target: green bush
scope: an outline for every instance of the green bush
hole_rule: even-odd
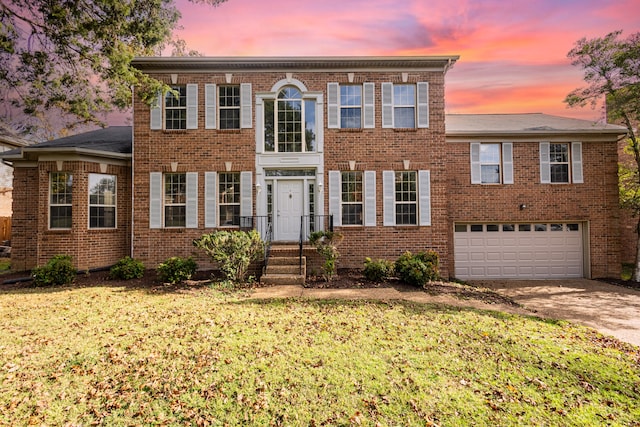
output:
[[[37,267],[32,270],[32,277],[36,286],[58,286],[72,283],[76,276],[77,272],[72,263],[72,257],[68,255],[56,255],[48,261],[46,265]]]
[[[144,274],[145,269],[144,265],[141,261],[133,259],[127,256],[118,261],[116,264],[111,267],[109,275],[110,279],[114,279],[127,280],[141,278]]]
[[[181,282],[181,281],[190,279],[196,271],[197,265],[192,257],[185,258],[177,257],[171,257],[158,265],[157,270],[158,276],[162,282],[166,283],[175,284]]]
[[[438,254],[434,251],[429,250],[425,252],[420,252],[415,255],[407,251],[396,260],[395,265],[395,269],[396,273],[400,279],[409,284],[422,287],[429,282],[439,280],[439,272],[438,268],[439,260]]]
[[[383,282],[393,275],[394,271],[394,263],[390,261],[382,259],[378,259],[377,261],[373,261],[371,258],[367,257],[364,263],[363,275],[369,280],[375,282]]]
[[[246,277],[250,263],[260,257],[264,252],[264,244],[259,233],[255,230],[248,231],[221,231],[205,234],[198,239],[193,241],[193,245],[203,250],[215,262],[219,264],[222,271],[228,279],[236,283],[243,282]]]
[[[310,234],[309,243],[315,246],[317,251],[325,260],[322,268],[324,281],[329,281],[336,275],[336,262],[339,256],[337,248],[344,236],[339,232],[325,231],[317,231]]]

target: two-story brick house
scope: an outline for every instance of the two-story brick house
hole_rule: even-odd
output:
[[[13,267],[28,269],[59,252],[71,253],[79,269],[107,266],[128,254],[153,266],[170,256],[193,254],[192,240],[207,232],[253,225],[276,242],[293,242],[330,223],[343,234],[340,265],[360,268],[365,257],[394,259],[403,252],[433,249],[439,253],[444,277],[587,277],[616,276],[619,271],[616,140],[625,132],[621,127],[542,115],[445,115],[444,85],[446,71],[457,61],[457,56],[436,57],[215,58],[137,58],[133,65],[173,88],[150,107],[135,93],[133,130],[127,139],[126,128],[111,128],[11,152],[3,157],[15,167],[14,237]]]

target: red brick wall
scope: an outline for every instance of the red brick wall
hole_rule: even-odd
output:
[[[583,142],[583,184],[541,184],[539,176],[539,144],[535,142],[513,142],[514,185],[470,185],[469,143],[448,143],[450,155],[449,182],[449,193],[456,196],[450,197],[448,205],[450,216],[449,232],[453,234],[453,223],[470,221],[485,222],[511,222],[578,221],[588,223],[589,231],[589,246],[592,277],[620,277],[619,223],[620,215],[618,201],[617,172],[617,155],[615,142]],[[526,209],[520,211],[519,204],[526,204]]]
[[[357,169],[376,171],[377,227],[342,227],[338,229],[346,236],[340,247],[339,267],[362,267],[365,256],[393,259],[406,250],[416,251],[428,249],[437,249],[443,260],[443,274],[448,275],[448,243],[446,160],[444,137],[444,78],[442,72],[413,72],[408,74],[408,82],[428,81],[430,85],[430,128],[405,131],[381,128],[381,82],[401,82],[401,72],[366,73],[357,71],[355,82],[376,82],[376,128],[351,131],[324,128],[324,183],[328,182],[328,170],[348,170],[348,160],[356,160]],[[254,128],[235,131],[204,130],[204,83],[225,84],[225,74],[178,73],[178,84],[198,83],[199,129],[183,131],[150,130],[149,106],[135,99],[134,130],[134,183],[136,187],[134,213],[134,256],[153,266],[169,256],[187,256],[194,253],[191,241],[205,232],[214,231],[204,228],[204,171],[225,171],[225,162],[233,162],[232,171],[255,171],[255,105],[253,109]],[[178,172],[198,172],[199,200],[199,229],[149,229],[149,172],[171,172],[171,162],[178,162]],[[382,170],[403,170],[402,160],[410,159],[410,170],[431,170],[432,227],[382,227]],[[303,72],[293,74],[293,78],[303,82],[309,91],[325,93],[325,102],[327,82],[349,83],[347,73],[325,73]],[[233,84],[252,82],[252,100],[257,92],[270,91],[274,84],[286,78],[284,73],[238,73],[233,73]],[[323,194],[326,215],[328,204],[328,192],[325,187]],[[169,75],[153,75],[168,83]],[[323,113],[326,124],[326,104]]]
[[[126,166],[107,165],[106,173],[117,175],[117,228],[112,230],[91,230],[88,226],[88,173],[101,173],[99,164],[85,161],[64,161],[61,171],[73,173],[72,230],[50,230],[48,225],[49,217],[49,173],[58,171],[56,162],[40,162],[37,167],[22,168],[17,166],[14,171],[14,211],[12,231],[14,238],[12,242],[12,268],[18,271],[26,271],[37,265],[43,265],[55,254],[67,254],[73,257],[74,267],[83,270],[109,266],[130,253],[131,193],[130,168]]]

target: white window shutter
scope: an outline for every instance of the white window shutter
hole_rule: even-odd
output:
[[[162,182],[163,180],[162,173],[158,172],[150,172],[150,190],[149,197],[150,201],[149,212],[149,227],[153,229],[158,228],[162,228],[162,199],[163,187]]]
[[[393,83],[381,83],[382,97],[382,128],[394,128],[393,105]]]
[[[364,226],[376,226],[376,175],[375,171],[364,171],[364,187],[363,191],[364,195]]]
[[[327,127],[331,129],[332,128],[340,128],[340,109],[339,103],[340,99],[339,92],[340,91],[338,83],[327,83]]]
[[[198,84],[186,84],[186,105],[187,109],[186,114],[187,114],[186,125],[187,129],[198,129]]]
[[[328,171],[329,187],[329,215],[333,215],[333,222],[335,226],[342,226],[342,221],[340,204],[341,196],[341,181],[340,177],[341,175],[339,171]]]
[[[198,228],[198,172],[191,172],[186,174],[186,206],[185,211],[186,221],[185,228]]]
[[[582,146],[582,142],[572,142],[571,148],[572,168],[572,179],[573,183],[584,183],[583,174]]]
[[[155,100],[151,106],[150,113],[150,130],[158,130],[162,129],[162,105],[163,99],[162,92],[158,90]]]
[[[419,211],[419,226],[431,226],[431,214],[430,191],[430,171],[422,170],[418,171]]]
[[[205,228],[215,228],[217,225],[217,200],[216,196],[217,190],[217,172],[205,172]]]
[[[241,195],[240,212],[240,217],[248,217],[253,216],[253,206],[252,202],[253,198],[252,177],[252,172],[248,171],[240,172],[240,191]]]
[[[417,128],[429,128],[429,82],[417,82]]]
[[[216,127],[217,116],[216,89],[216,84],[205,84],[205,129],[215,129]]]
[[[375,128],[375,83],[363,83],[363,128]]]
[[[514,184],[513,167],[513,148],[512,143],[502,143],[502,156],[503,180],[503,184]]]
[[[395,171],[383,171],[383,226],[395,226]]]
[[[480,143],[470,143],[470,158],[471,180],[471,184],[481,184],[481,175],[480,152]]]
[[[540,158],[540,175],[541,183],[551,183],[550,170],[550,147],[548,142],[542,142],[539,144]]]
[[[253,117],[252,116],[252,90],[251,83],[241,83],[240,88],[241,115],[240,122],[241,120],[240,127],[243,128],[252,128]]]

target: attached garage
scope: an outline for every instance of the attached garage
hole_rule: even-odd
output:
[[[505,278],[524,279],[551,279],[584,277],[584,256],[583,223],[539,223],[517,224],[495,223],[473,224],[455,224],[454,234],[455,268],[455,277],[462,280],[479,279],[501,279]]]

